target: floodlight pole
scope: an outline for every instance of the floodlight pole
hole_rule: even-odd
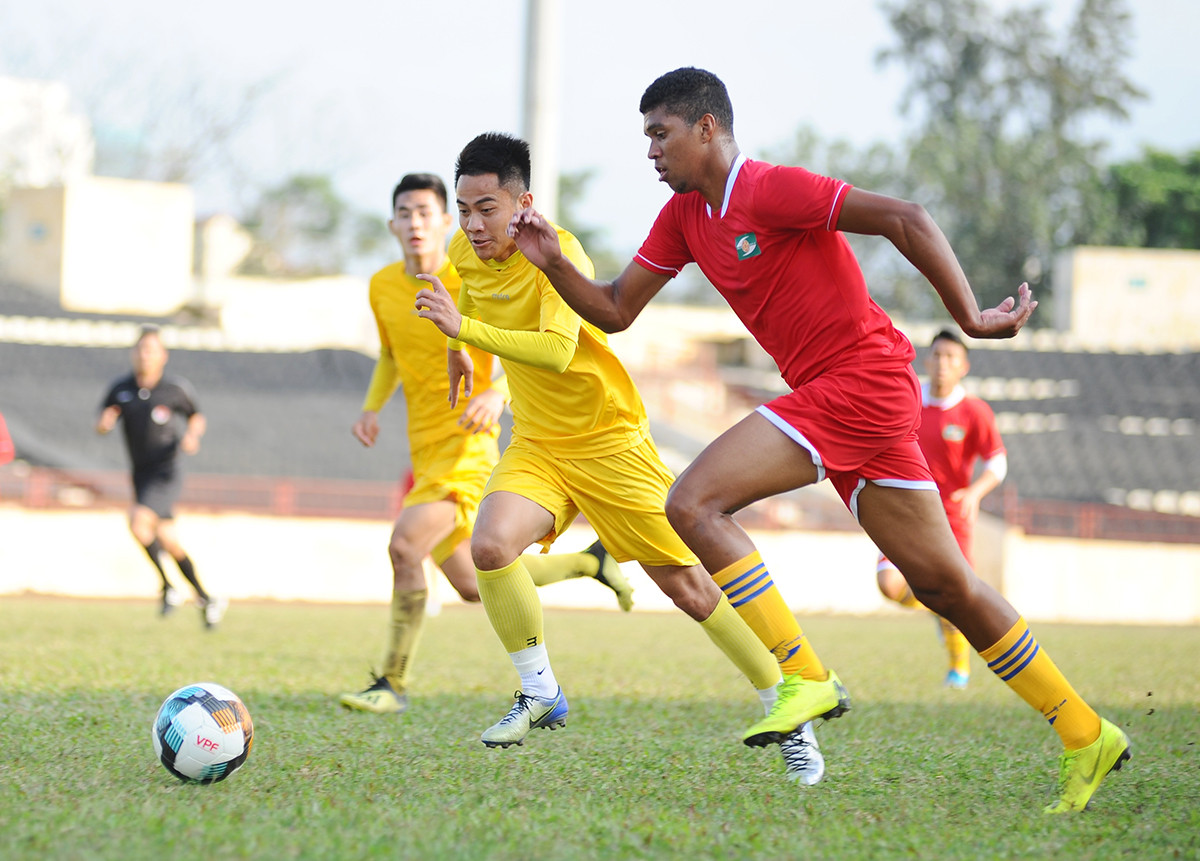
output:
[[[558,114],[560,77],[561,9],[560,0],[527,0],[526,43],[524,72],[523,137],[530,144],[532,157],[531,189],[535,208],[552,220],[557,219],[559,170],[558,155]]]

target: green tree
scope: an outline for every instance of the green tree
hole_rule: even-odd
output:
[[[338,194],[330,177],[325,175],[298,174],[265,191],[244,222],[254,239],[254,244],[241,268],[243,274],[283,277],[313,277],[344,273],[356,258],[371,254],[387,242],[387,234],[381,220],[356,211]]]
[[[1105,173],[1098,193],[1101,203],[1097,208],[1098,222],[1090,242],[1097,244],[1138,247],[1200,249],[1200,149],[1180,156],[1148,148],[1139,159],[1111,165]]]
[[[898,42],[879,53],[880,62],[901,62],[911,74],[900,109],[916,119],[916,130],[909,143],[907,173],[908,195],[924,204],[946,231],[982,304],[994,305],[1026,279],[1047,299],[1052,255],[1091,233],[1103,144],[1085,138],[1083,123],[1098,115],[1127,119],[1129,102],[1144,95],[1119,71],[1129,52],[1130,15],[1123,0],[1083,0],[1064,34],[1056,38],[1046,20],[1046,8],[1038,5],[995,13],[981,0],[906,0],[882,4]]]

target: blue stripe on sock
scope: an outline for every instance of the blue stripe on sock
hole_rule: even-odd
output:
[[[1027,640],[1031,639],[1031,633],[1027,627],[1015,643],[1004,653],[998,657],[988,662],[988,666],[995,672],[998,666],[1008,661],[1015,653],[1024,649]]]
[[[731,601],[748,591],[758,589],[764,581],[771,583],[770,573],[765,569],[765,564],[760,564],[721,587],[723,591]]]
[[[759,563],[758,565],[739,575],[722,587],[723,590],[727,592],[738,589],[746,581],[757,577],[758,573],[765,569],[765,563]]]
[[[1036,650],[1037,646],[1036,641],[1031,638],[1026,641],[1023,648],[1004,663],[989,664],[989,668],[998,675],[1001,675],[1007,671],[1016,664],[1024,660],[1031,650]]]
[[[750,592],[758,593],[764,586],[769,587],[774,584],[769,575],[764,572],[762,575],[749,582],[740,585],[735,589],[726,589],[725,593],[731,602],[745,600],[745,595]]]
[[[730,603],[735,609],[755,599],[767,591],[774,586],[773,581],[768,577],[765,583],[760,589],[735,601],[730,595]]]
[[[1039,651],[1039,647],[1035,640],[1029,655],[1018,665],[1004,675],[997,673],[1003,681],[1008,681],[1021,672],[1033,659]]]

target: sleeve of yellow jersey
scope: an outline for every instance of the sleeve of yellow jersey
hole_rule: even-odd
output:
[[[581,320],[554,289],[544,274],[530,265],[530,275],[539,294],[539,325],[536,331],[512,330],[495,327],[475,319],[464,307],[460,296],[460,308],[463,318],[457,341],[468,343],[508,360],[517,361],[537,368],[560,373],[567,369],[576,351]],[[570,234],[560,231],[563,253],[588,277],[592,277],[594,269],[578,241]]]
[[[368,388],[362,409],[364,411],[379,412],[395,392],[399,383],[399,377],[384,322],[380,316],[380,310],[376,298],[379,286],[373,277],[369,292],[369,300],[376,323],[380,340],[380,352]]]

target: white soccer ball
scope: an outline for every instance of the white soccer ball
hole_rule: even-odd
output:
[[[152,730],[152,740],[155,752],[162,764],[172,775],[186,782],[211,783],[225,779],[246,761],[253,742],[253,722],[242,700],[226,687],[210,682],[200,682],[182,687],[167,697],[157,713]]]

